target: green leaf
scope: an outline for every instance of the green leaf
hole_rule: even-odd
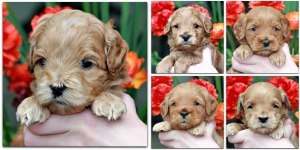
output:
[[[109,21],[110,12],[109,14],[109,3],[107,2],[101,2],[100,5],[101,14],[101,18],[102,22],[108,23],[107,22]]]
[[[89,13],[91,13],[91,9],[90,4],[89,2],[83,2],[83,11]]]

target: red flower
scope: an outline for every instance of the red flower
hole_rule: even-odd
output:
[[[19,64],[21,65],[17,65],[13,68],[7,72],[7,76],[10,78],[10,82],[8,86],[8,89],[13,93],[15,98],[13,102],[13,104],[16,108],[21,102],[21,101],[32,94],[30,87],[30,84],[33,79],[33,78],[29,72],[28,71],[28,64]]]
[[[9,13],[7,7],[7,3],[5,2],[3,2],[3,18],[5,18]]]
[[[197,9],[201,12],[205,14],[210,21],[211,19],[210,15],[207,9],[201,6],[194,4],[193,5],[189,5],[188,7],[192,7]]]
[[[285,7],[284,3],[281,1],[253,1],[249,2],[249,8],[254,8],[258,6],[269,6],[274,8],[280,11],[283,11]]]
[[[163,2],[157,1],[159,2],[152,2],[151,8],[152,14],[151,14],[152,16],[159,12],[163,10],[167,10],[174,11],[175,7],[175,6],[174,2],[169,1]]]
[[[160,105],[161,103],[164,99],[167,93],[169,93],[172,89],[172,85],[165,84],[161,83],[162,84],[159,84],[151,88],[151,92],[152,108],[152,115],[155,116],[160,114]]]
[[[291,12],[286,14],[285,16],[289,22],[290,24],[289,28],[291,29],[289,30],[298,30],[299,28],[299,13],[295,11],[296,12]]]
[[[156,14],[152,16],[151,21],[151,29],[153,33],[154,31],[153,35],[155,36],[159,36],[163,35],[163,32],[166,25],[170,16],[172,15],[174,11],[173,10],[169,10],[165,9],[161,11],[156,13]]]
[[[229,26],[233,26],[237,20],[239,16],[243,11],[244,13],[245,7],[243,3],[244,2],[238,1],[227,1],[226,4],[226,10],[227,8],[226,17],[226,25]]]
[[[213,29],[211,33],[210,39],[213,44],[217,46],[218,45],[218,41],[219,39],[223,39],[224,37],[224,23],[216,23],[214,24],[213,25]]]
[[[173,78],[170,76],[152,76],[151,79],[151,87],[153,87],[157,85],[162,83],[166,84],[171,85],[172,81],[173,83]]]
[[[55,8],[51,7],[47,7],[43,10],[45,11],[39,14],[40,15],[35,15],[31,21],[32,31],[33,31],[38,24],[38,20],[43,16],[46,14],[55,14],[61,11],[61,10],[68,9],[72,9],[71,7],[67,6],[63,7],[57,6],[53,7]],[[31,37],[31,32],[30,35]]]
[[[222,132],[224,128],[224,103],[222,102],[223,103],[219,103],[217,107],[216,116],[215,114],[216,129],[217,130]]]
[[[145,70],[145,69],[140,70],[141,65],[144,61],[144,58],[138,58],[137,52],[131,51],[127,53],[126,60],[128,63],[127,71],[128,71],[130,78],[134,79],[133,80],[133,81],[128,83],[123,86],[127,88],[132,88],[139,89],[142,84],[147,81],[147,74]]]
[[[238,82],[243,83],[249,86],[253,80],[253,77],[249,76],[227,76],[226,79],[226,85],[227,87],[233,85],[233,84]]]
[[[14,26],[14,25],[9,22],[8,20],[4,20],[3,23],[3,64],[4,74],[5,72],[5,71],[10,69],[13,68],[14,64],[14,63],[18,61],[20,57],[20,51],[16,49],[22,44],[22,39],[18,31]]]
[[[206,88],[207,91],[216,99],[218,98],[218,94],[216,92],[215,86],[208,81],[201,79],[193,79],[189,81],[196,84],[197,84]]]
[[[277,87],[283,87],[281,88],[285,91],[292,106],[292,108],[293,110],[297,108],[298,108],[298,101],[299,97],[298,90],[299,87],[298,83],[291,79],[289,79],[286,77],[271,77],[269,81],[269,82]]]
[[[226,115],[227,120],[229,120],[235,117],[236,115],[235,116],[236,103],[238,99],[238,96],[245,91],[248,87],[249,86],[245,84],[240,82],[237,82],[230,86],[227,86],[226,91],[226,103],[227,101],[226,110],[227,110]]]
[[[299,136],[299,122],[297,122],[296,124],[295,122],[296,135],[298,138]]]
[[[296,65],[299,66],[299,56],[297,55],[293,55],[292,58]]]

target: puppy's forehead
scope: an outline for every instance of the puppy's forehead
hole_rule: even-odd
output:
[[[281,100],[281,95],[279,90],[273,85],[269,83],[260,82],[255,84],[254,84],[249,87],[245,92],[244,94],[244,98],[245,102],[248,100],[254,101],[257,102],[266,102],[271,100]]]
[[[203,99],[204,97],[203,92],[206,92],[201,88],[204,88],[193,83],[184,83],[179,85],[172,90],[172,95],[171,93],[170,98],[171,100],[182,101],[188,102],[190,101],[194,102],[194,101]]]
[[[194,19],[201,19],[199,18],[203,16],[202,15],[199,10],[196,9],[191,7],[184,7],[179,9],[174,13],[174,17],[173,19],[177,21],[189,20]]]
[[[259,20],[261,21],[262,18],[267,21],[270,20],[276,20],[276,21],[281,19],[283,15],[281,12],[271,7],[262,6],[256,7],[250,10],[247,14],[247,16],[250,18],[248,19]]]

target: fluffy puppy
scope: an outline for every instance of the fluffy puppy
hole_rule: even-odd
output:
[[[279,67],[283,66],[285,62],[286,57],[282,49],[283,44],[287,41],[289,30],[289,22],[281,12],[271,7],[261,6],[252,9],[246,14],[241,14],[237,21],[234,25],[233,30],[236,38],[240,45],[236,50],[236,54],[242,59],[250,58],[253,54],[257,54],[257,55],[269,57],[270,62],[275,65]]]
[[[16,116],[18,121],[28,126],[33,123],[39,122],[43,122],[53,113],[63,115],[77,113],[83,111],[86,107],[91,106],[91,110],[95,115],[107,117],[108,120],[115,120],[122,115],[126,113],[126,107],[120,96],[124,90],[122,84],[130,80],[126,72],[127,64],[125,60],[126,54],[128,50],[128,45],[121,37],[119,33],[112,28],[113,24],[111,19],[106,25],[92,15],[78,10],[64,10],[58,13],[46,15],[39,19],[38,24],[30,39],[30,52],[27,60],[29,65],[29,69],[35,78],[31,85],[33,95],[22,101],[17,110]],[[11,146],[23,146],[22,129],[13,142]]]
[[[157,73],[169,73],[173,65],[175,73],[185,73],[191,65],[201,63],[202,59],[202,50],[208,46],[212,51],[212,63],[219,73],[223,73],[223,56],[214,46],[210,41],[210,34],[213,27],[211,21],[207,18],[205,14],[201,13],[198,9],[190,7],[185,7],[177,9],[174,13],[169,19],[167,24],[164,30],[164,34],[168,36],[168,43],[170,47],[170,54],[162,59],[158,64],[156,68]]]
[[[186,130],[190,133],[194,135],[201,135],[205,134],[206,129],[205,128],[205,122],[209,121],[214,121],[214,117],[216,112],[217,106],[217,102],[215,98],[210,94],[209,94],[205,88],[194,83],[189,82],[180,84],[174,88],[168,93],[163,101],[160,106],[161,114],[164,120],[163,122],[157,124],[153,127],[153,131],[155,132],[175,130]],[[220,147],[223,147],[223,139],[215,131],[213,134],[213,138]]]
[[[271,138],[277,139],[281,139],[284,135],[284,123],[289,117],[288,110],[291,110],[291,105],[284,90],[280,86],[280,89],[269,83],[264,82],[260,82],[254,84],[247,88],[247,89],[244,93],[240,94],[236,106],[236,115],[242,114],[242,122],[245,124],[232,123],[227,125],[227,136],[236,134],[238,132],[247,128],[251,129],[254,132],[262,134],[269,134]],[[291,140],[294,146],[298,148],[299,143],[297,138],[295,132],[291,135]]]

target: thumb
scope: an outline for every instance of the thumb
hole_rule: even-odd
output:
[[[282,48],[282,49],[284,52],[287,58],[288,56],[291,57],[291,56],[288,44],[286,43],[285,42]]]
[[[294,128],[293,123],[290,119],[287,119],[284,124],[285,132],[284,137],[290,139],[290,138],[294,132]]]
[[[212,52],[210,48],[208,47],[207,47],[202,50],[203,58],[203,62],[207,62],[212,64],[212,58],[211,58],[212,56]]]
[[[206,133],[205,134],[209,136],[212,136],[214,131],[215,131],[215,123],[213,122],[207,122],[206,127]]]

